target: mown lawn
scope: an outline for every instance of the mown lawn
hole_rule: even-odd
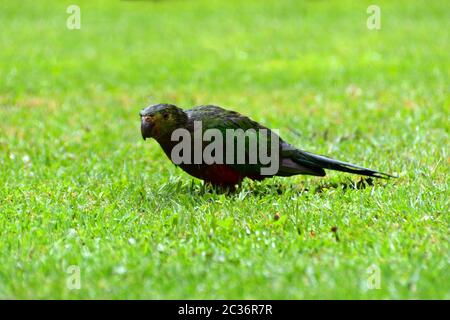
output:
[[[2,1],[0,11],[0,298],[115,298],[258,298],[262,299],[341,298],[450,298],[449,241],[449,135],[450,11],[445,1],[375,1],[381,7],[381,30],[368,30],[366,9],[373,1],[94,1],[27,1]],[[209,102],[239,111],[272,128],[278,128],[285,140],[310,151],[399,175],[398,179],[377,181],[363,189],[359,176],[331,172],[324,178],[301,176],[255,183],[247,181],[235,194],[217,194],[170,163],[155,141],[141,140],[138,113],[144,105],[166,101],[186,108]],[[66,29],[67,6],[76,2],[81,7],[81,30]],[[80,270],[80,289],[71,290],[72,270]],[[379,272],[379,289],[369,289],[367,283]]]

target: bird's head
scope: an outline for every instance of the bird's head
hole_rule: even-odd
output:
[[[141,122],[141,132],[144,139],[153,137],[157,140],[166,138],[170,139],[172,132],[176,129],[184,126],[187,121],[187,115],[183,110],[172,104],[159,104],[153,105],[147,107],[140,112]]]

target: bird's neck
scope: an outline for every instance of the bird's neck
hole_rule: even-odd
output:
[[[167,130],[162,130],[158,132],[158,134],[154,136],[154,137],[160,145],[163,150],[169,158],[170,160],[171,158],[172,149],[179,143],[179,139],[178,141],[173,141],[172,138],[172,132],[177,129],[169,130],[165,129]],[[190,126],[190,122],[186,114],[182,112],[179,116],[176,127],[180,129],[187,129],[189,132]]]
[[[170,160],[171,158],[171,156],[172,150],[177,143],[179,142],[175,141],[172,141],[169,136],[168,139],[166,138],[157,139],[157,141],[160,145],[164,152],[167,156]]]

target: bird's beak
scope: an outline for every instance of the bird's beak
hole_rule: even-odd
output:
[[[149,134],[153,126],[153,122],[149,122],[147,118],[148,117],[143,116],[142,118],[141,116],[141,133],[144,140],[146,140],[147,137],[149,137]]]
[[[143,128],[143,124],[141,122],[141,133],[144,140],[146,140],[146,138],[145,133]]]

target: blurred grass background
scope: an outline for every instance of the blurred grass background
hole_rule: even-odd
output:
[[[450,13],[445,1],[376,1],[381,9],[381,29],[373,32],[366,27],[368,1],[76,1],[81,9],[81,30],[69,30],[66,26],[68,1],[41,1],[1,2],[0,7],[0,127],[0,298],[449,298],[448,171]],[[201,184],[171,165],[155,142],[144,143],[140,137],[138,111],[146,105],[161,102],[173,103],[185,108],[200,104],[215,104],[239,111],[272,128],[278,128],[285,139],[303,149],[400,175],[396,181],[378,181],[370,188],[354,190],[342,186],[359,178],[333,172],[326,178],[298,177],[245,184],[239,193],[230,197],[205,191]],[[373,264],[381,268],[381,290],[367,290],[367,268]],[[80,266],[82,289],[70,290],[66,286],[69,265]]]

